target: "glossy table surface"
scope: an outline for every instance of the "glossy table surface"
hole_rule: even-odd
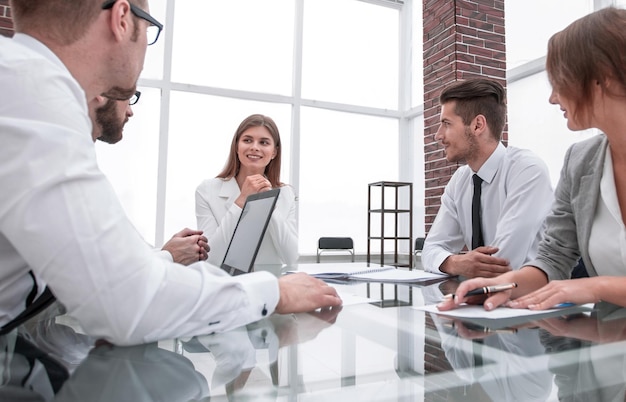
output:
[[[98,343],[81,333],[69,317],[55,315],[54,308],[15,333],[0,338],[3,346],[1,401],[44,400],[73,401],[200,401],[243,400],[300,401],[440,401],[447,400],[506,401],[555,401],[559,400],[604,401],[624,400],[626,384],[626,310],[608,305],[597,305],[593,312],[537,320],[532,318],[512,326],[496,323],[490,328],[417,310],[413,307],[435,303],[458,285],[455,279],[420,285],[406,285],[354,283],[332,284],[352,303],[339,308],[294,315],[273,315],[266,319],[229,332],[128,347],[119,347]]]

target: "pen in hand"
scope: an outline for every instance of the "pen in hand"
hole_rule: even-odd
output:
[[[517,287],[517,283],[507,283],[509,284],[496,285],[492,286],[488,286],[474,289],[467,292],[465,296],[472,296],[489,294],[509,290]],[[454,299],[456,294],[447,294],[444,296],[444,300]]]

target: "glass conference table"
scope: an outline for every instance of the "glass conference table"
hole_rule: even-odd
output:
[[[451,400],[488,401],[551,401],[562,400],[605,401],[624,400],[626,383],[626,310],[602,303],[590,312],[554,316],[539,320],[530,318],[511,326],[501,322],[488,327],[424,312],[413,307],[435,303],[459,284],[455,279],[414,285],[352,282],[333,284],[348,303],[344,307],[294,315],[273,315],[266,319],[228,332],[128,347],[118,347],[98,342],[82,334],[68,317],[49,311],[16,332],[0,338],[2,353],[0,401],[216,401],[245,400],[278,401],[440,401]]]

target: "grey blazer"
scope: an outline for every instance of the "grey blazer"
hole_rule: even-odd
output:
[[[551,213],[547,216],[544,237],[539,246],[537,258],[526,265],[537,266],[548,275],[549,280],[569,279],[573,268],[581,256],[590,277],[598,275],[590,260],[588,248],[590,235],[597,204],[600,194],[600,186],[608,141],[604,134],[600,134],[589,139],[573,144],[566,153],[560,179],[555,192],[555,200]]]

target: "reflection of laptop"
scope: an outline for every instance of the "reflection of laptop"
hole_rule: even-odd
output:
[[[251,272],[259,249],[276,203],[280,189],[274,189],[269,191],[255,194],[248,196],[226,252],[221,268],[232,275],[236,275]]]

